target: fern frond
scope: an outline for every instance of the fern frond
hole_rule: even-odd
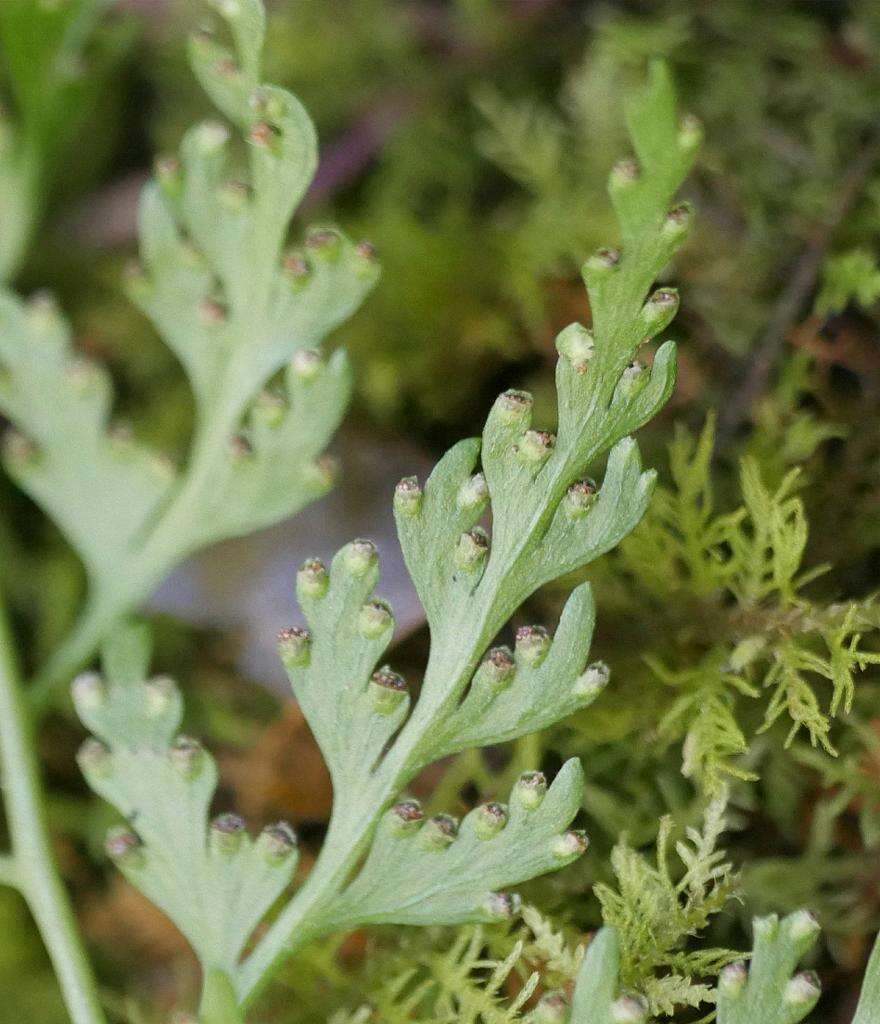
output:
[[[528,773],[516,784],[508,807],[493,802],[473,810],[460,824],[445,814],[425,820],[413,800],[394,805],[380,824],[367,859],[355,880],[327,907],[328,927],[341,928],[363,923],[446,924],[477,920],[491,921],[508,919],[519,910],[519,900],[496,891],[571,863],[586,851],[586,838],[579,832],[565,831],[579,808],[584,772],[574,758],[565,764],[549,788],[540,773]]]
[[[128,291],[181,362],[196,396],[196,431],[188,461],[181,470],[111,427],[112,388],[104,371],[74,354],[67,329],[51,305],[39,297],[27,306],[8,294],[0,302],[0,409],[17,427],[6,446],[6,464],[21,486],[57,521],[89,570],[89,602],[77,628],[39,678],[35,699],[44,703],[54,687],[86,660],[107,630],[143,600],[181,558],[208,543],[262,528],[291,514],[328,491],[334,479],[333,465],[321,455],[347,406],[351,385],[346,356],[339,350],[327,361],[317,346],[356,309],[377,278],[376,258],[368,244],[355,245],[333,227],[310,230],[300,249],[285,250],[290,220],[315,170],[317,140],[310,119],[294,95],[259,80],[265,20],[260,0],[215,3],[233,36],[234,52],[202,32],[191,42],[191,63],[205,90],[247,144],[244,167],[235,159],[233,134],[220,122],[205,122],[186,133],[179,157],[162,158],[142,195],[139,233],[143,266],[129,273]]]
[[[634,172],[630,163],[612,173],[610,188],[623,233],[623,254],[602,251],[583,269],[591,299],[592,331],[576,323],[559,334],[559,421],[557,437],[531,427],[531,397],[518,391],[502,394],[488,418],[482,442],[463,441],[443,457],[423,489],[411,478],[401,482],[395,496],[395,513],[404,554],[432,630],[431,658],[416,707],[409,716],[405,682],[385,668],[373,671],[390,630],[390,615],[378,613],[365,638],[360,616],[369,612],[376,551],[359,541],[338,554],[328,576],[322,565],[310,564],[301,571],[300,595],[313,628],[300,661],[288,660],[291,679],[333,771],[340,822],[355,817],[354,808],[388,802],[422,765],[466,745],[514,738],[592,701],[608,678],[600,667],[583,675],[588,637],[574,643],[575,625],[586,634],[593,613],[587,591],[574,593],[553,645],[537,626],[519,631],[516,655],[488,646],[515,608],[541,584],[584,564],[614,545],[640,519],[650,492],[652,475],[642,473],[635,443],[623,436],[644,421],[666,397],[672,382],[673,351],[669,343],[659,350],[651,374],[630,363],[636,348],[667,325],[677,306],[676,294],[663,288],[645,301],[645,293],[686,232],[687,210],[668,207],[692,156],[698,135],[692,125],[678,126],[669,77],[656,65],[647,90],[630,106],[630,127],[641,167]],[[463,916],[484,914],[463,885],[457,895],[425,890],[424,900],[458,903]],[[611,448],[602,489],[580,478],[598,452]],[[350,856],[351,839],[330,836],[323,857]],[[492,515],[492,541],[477,524],[489,505]],[[266,940],[271,948],[284,929],[284,914]],[[386,720],[367,729],[368,715],[383,712]],[[249,966],[258,973],[262,954],[258,947]],[[549,661],[559,675],[542,675],[541,666]],[[405,919],[411,919],[417,901],[415,889]],[[367,861],[367,871],[379,870],[379,857]],[[487,879],[494,877],[491,858],[486,860]],[[361,879],[351,883],[360,900]],[[550,694],[539,687],[553,678]],[[524,840],[518,855],[529,858]],[[376,764],[365,777],[363,764]]]
[[[859,1000],[852,1024],[876,1024],[880,1019],[880,940],[875,940],[874,946],[866,968]]]
[[[174,467],[156,452],[108,429],[111,384],[103,369],[74,355],[69,331],[51,299],[38,295],[28,306],[9,293],[0,294],[0,360],[4,371],[0,380],[0,407],[21,432],[6,434],[3,457],[7,469],[32,498],[48,510],[82,558],[95,587],[117,572],[171,493],[178,480]]]
[[[334,784],[333,814],[324,846],[312,873],[240,963],[226,965],[222,973],[241,1007],[247,1006],[281,961],[309,939],[364,923],[505,922],[517,912],[520,901],[505,888],[570,863],[586,851],[586,837],[568,827],[581,804],[582,771],[577,760],[565,763],[550,787],[540,771],[522,774],[507,805],[493,802],[469,813],[460,824],[442,813],[426,821],[418,804],[400,796],[420,768],[454,751],[520,737],[591,703],[609,680],[605,665],[586,665],[594,612],[588,586],[572,593],[553,639],[539,625],[518,629],[514,653],[492,644],[513,613],[541,585],[582,567],[618,543],[642,518],[654,484],[630,435],[668,398],[674,379],[674,345],[661,344],[649,369],[634,361],[635,352],[666,329],[678,306],[675,290],[651,287],[686,235],[691,211],[672,202],[694,156],[700,133],[693,121],[678,122],[671,82],[663,65],[654,64],[646,87],[628,106],[628,124],[638,162],[625,160],[612,171],[609,188],[622,235],[622,250],[602,250],[584,266],[592,328],[573,323],[557,337],[557,434],[531,427],[531,396],[511,390],[498,397],[481,438],[458,443],[439,463],[423,488],[409,477],[395,489],[394,508],[403,553],[430,625],[432,652],[415,701],[404,678],[381,661],[394,627],[392,609],[373,592],[378,579],[378,552],[371,542],[357,539],[338,552],[329,568],[311,559],[297,573],[297,594],[309,627],[282,631],[279,650],[297,697],[327,762]],[[289,354],[290,340],[267,321],[267,347],[246,340],[239,350],[227,330],[237,323],[238,286],[219,257],[248,247],[248,235],[234,235],[216,194],[223,141],[216,131],[201,129],[185,141],[182,173],[172,167],[164,215],[147,216],[157,234],[145,238],[153,288],[162,289],[163,266],[182,266],[175,217],[201,248],[225,291],[219,310],[198,264],[179,278],[211,314],[186,350],[196,395],[210,416],[241,406],[242,396]],[[261,30],[251,4],[233,3],[241,64],[236,75],[215,82],[217,52],[198,42],[194,60],[212,96],[232,119],[251,118],[252,71]],[[260,121],[251,130],[255,224],[266,214],[258,194],[272,160],[285,159],[288,134],[309,147],[298,105],[270,90],[258,94],[259,115],[278,124],[281,140]],[[316,247],[315,286],[322,295],[329,276],[356,257],[339,237],[322,234]],[[271,279],[250,281],[248,308],[265,295],[274,301],[284,283],[271,260]],[[603,482],[599,488],[584,474],[607,454]],[[350,293],[336,280],[329,292],[347,312]],[[491,983],[469,1011],[492,1005]],[[231,483],[223,499],[234,508],[243,498]],[[181,314],[172,327],[189,339],[191,324]],[[202,528],[212,528],[213,505],[208,502]],[[288,288],[272,310],[288,309]],[[217,328],[217,346],[208,346],[205,333]],[[303,184],[280,175],[294,194]],[[491,536],[480,524],[491,510]],[[147,193],[147,206],[159,200],[156,188]],[[229,364],[235,375],[214,374]]]
[[[645,1024],[649,1016],[649,1007],[644,997],[625,991],[620,994],[619,977],[620,955],[619,939],[615,928],[606,925],[597,933],[588,948],[580,969],[572,1001],[571,1024]]]

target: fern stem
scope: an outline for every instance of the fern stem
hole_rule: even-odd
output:
[[[12,634],[4,608],[0,601],[0,752],[7,818],[13,846],[13,856],[4,858],[2,865],[2,880],[15,883],[27,901],[48,950],[73,1024],[106,1024],[98,998],[96,984],[83,948],[68,896],[61,881],[53,858],[35,749],[32,722],[25,705]]]
[[[385,804],[380,800],[367,798],[359,816],[334,805],[327,834],[317,861],[301,888],[287,904],[244,962],[236,986],[239,1005],[246,1010],[263,990],[282,963],[305,944],[326,931],[319,919],[321,906],[338,893],[360,857]]]
[[[204,1024],[244,1024],[244,1019],[238,1011],[234,990],[228,978],[221,972],[213,970],[208,970],[204,979],[202,996],[200,1001],[199,1018]]]
[[[33,721],[38,722],[49,709],[60,687],[69,682],[73,677],[91,658],[109,629],[118,618],[125,613],[125,608],[113,601],[113,605],[95,602],[87,605],[68,634],[27,688],[26,698]]]

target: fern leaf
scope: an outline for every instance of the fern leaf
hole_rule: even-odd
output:
[[[880,1019],[880,941],[876,940],[866,969],[859,1000],[852,1024],[876,1024]]]
[[[571,1024],[644,1024],[648,1019],[648,1005],[642,997],[626,993],[619,995],[618,977],[620,958],[618,937],[614,927],[604,927],[596,935],[588,947],[579,972],[572,1003]]]
[[[582,833],[565,830],[579,808],[583,776],[579,762],[573,759],[565,764],[550,787],[539,773],[528,773],[516,784],[508,807],[493,803],[474,809],[459,825],[446,814],[425,820],[413,800],[397,804],[386,815],[377,832],[368,859],[355,880],[328,908],[330,923],[335,929],[361,923],[451,924],[471,920],[495,921],[510,918],[518,909],[518,900],[496,891],[566,865],[581,856],[587,845]]]
[[[540,772],[526,772],[515,785],[509,804],[487,803],[458,822],[443,814],[426,820],[416,802],[399,797],[422,766],[468,745],[497,743],[536,730],[589,703],[608,681],[607,668],[587,663],[594,614],[590,590],[581,586],[570,596],[554,639],[537,625],[519,630],[514,654],[491,645],[511,615],[541,584],[581,567],[618,543],[644,515],[654,478],[643,470],[632,432],[664,403],[674,380],[674,347],[661,345],[650,370],[632,361],[637,349],[663,332],[677,310],[677,294],[651,286],[686,234],[690,211],[671,203],[695,153],[700,134],[692,122],[679,123],[668,73],[658,63],[629,109],[630,132],[640,167],[627,161],[613,171],[609,187],[621,227],[623,253],[604,250],[584,266],[593,328],[573,324],[557,337],[558,436],[531,427],[531,396],[508,391],[495,402],[481,440],[464,440],[443,457],[423,489],[410,477],[395,489],[394,507],[402,548],[431,627],[431,655],[415,701],[404,678],[381,660],[394,628],[392,611],[374,592],[379,573],[377,549],[360,539],[340,550],[329,569],[312,559],[297,574],[297,594],[309,627],[282,631],[280,656],[333,777],[334,809],[325,845],[309,879],[278,914],[242,961],[220,967],[241,1008],[248,1005],[280,961],[308,939],[366,923],[426,924],[505,921],[517,913],[520,901],[505,888],[573,862],[588,846],[584,834],[568,828],[581,803],[583,773],[577,761],[566,762],[550,787]],[[170,333],[214,432],[220,419],[230,423],[249,394],[290,355],[290,334],[276,329],[276,318],[297,305],[275,262],[248,250],[249,228],[232,236],[232,215],[264,216],[260,189],[281,183],[288,194],[304,187],[292,170],[266,168],[294,158],[288,135],[310,150],[293,100],[262,89],[256,98],[259,120],[250,130],[253,196],[227,216],[217,204],[225,138],[211,127],[188,136],[181,167],[166,168],[165,195],[148,192],[144,247],[149,279],[138,284],[147,309],[151,290],[185,286]],[[233,77],[217,69],[218,53],[199,40],[194,59],[210,93],[233,120],[254,117],[242,99],[252,91],[261,22],[255,0],[222,3],[239,47],[239,66]],[[330,294],[338,305],[309,309],[302,331],[323,330],[350,305],[345,284],[360,258],[337,233],[322,232],[311,242],[316,294]],[[234,247],[272,271],[247,285],[248,324],[260,309],[257,335],[242,333],[244,297],[218,258]],[[232,475],[221,508],[206,502],[200,530],[218,531],[227,507],[256,511],[243,497],[261,494],[258,487]],[[462,1020],[495,1006],[493,990],[513,962],[507,958]],[[583,475],[597,458],[608,454],[601,488]],[[200,259],[188,261],[180,227],[200,247]],[[294,360],[294,370],[307,382],[313,360]],[[275,473],[291,455],[282,443],[275,454]],[[714,860],[713,892],[721,887],[723,869]],[[137,882],[162,902],[153,879]],[[191,500],[201,476],[180,489]],[[176,308],[168,291],[156,311]],[[207,316],[194,328],[193,301]],[[491,510],[491,538],[479,522]],[[513,1020],[521,1007],[514,1001],[505,1019]]]
[[[754,947],[748,969],[743,962],[730,963],[721,973],[717,992],[718,1024],[743,1024],[760,1020],[764,1024],[795,1024],[806,1016],[814,1006],[820,994],[818,980],[812,972],[803,972],[792,977],[799,960],[815,941],[819,927],[811,914],[800,910],[779,921],[775,915],[754,920]]]
[[[4,370],[0,382],[0,408],[24,433],[7,434],[4,452],[5,465],[23,488],[52,515],[84,561],[95,586],[115,571],[171,493],[177,475],[174,470],[159,454],[108,430],[110,383],[103,369],[74,355],[68,331],[50,299],[39,296],[27,306],[8,293],[0,295],[0,361]]]
[[[105,29],[100,20],[106,7],[105,0],[72,0],[62,4],[36,3],[31,0],[8,0],[0,5],[0,41],[5,85],[14,106],[14,114],[0,113],[0,281],[10,280],[18,269],[58,178],[66,171],[69,148],[77,142],[104,89],[108,88],[106,71],[116,63],[125,46],[129,34]]]
[[[87,658],[109,628],[140,603],[182,557],[209,543],[271,525],[327,492],[334,480],[334,466],[322,453],[343,415],[350,393],[350,372],[343,352],[326,359],[318,346],[357,308],[378,277],[372,247],[354,244],[332,226],[310,230],[300,249],[285,250],[290,220],[315,170],[315,131],[299,100],[282,89],[260,83],[260,66],[265,27],[261,0],[236,0],[216,4],[234,42],[232,51],[201,31],[191,43],[191,63],[203,86],[246,143],[245,167],[235,162],[233,132],[220,122],[205,122],[186,133],[179,156],[160,159],[140,205],[140,245],[143,264],[128,275],[128,291],[181,362],[196,396],[196,431],[188,460],[181,472],[111,427],[112,392],[105,371],[75,356],[66,326],[47,303],[39,298],[27,306],[7,294],[0,296],[0,409],[18,428],[7,443],[6,464],[21,486],[56,520],[87,566],[90,586],[89,602],[75,631],[38,680],[35,699],[42,701]]]
[[[217,788],[217,772],[213,761],[197,741],[178,733],[183,708],[179,693],[168,677],[147,678],[149,640],[142,628],[132,627],[117,634],[104,648],[105,679],[91,672],[77,677],[72,690],[77,713],[94,735],[82,746],[78,760],[92,789],[119,810],[131,827],[113,828],[106,839],[107,852],[130,881],[171,918],[196,951],[206,975],[206,988],[217,988],[210,998],[220,1000],[221,979],[231,977],[252,931],[290,882],[297,862],[294,832],[284,823],[267,827],[256,841],[250,840],[241,817],[226,813],[209,820],[210,807]]]

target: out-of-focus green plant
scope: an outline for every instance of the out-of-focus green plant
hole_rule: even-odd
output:
[[[109,425],[110,383],[99,366],[74,354],[68,330],[49,300],[40,295],[27,306],[8,294],[3,297],[3,332],[0,353],[6,372],[0,391],[0,406],[20,431],[7,437],[6,465],[20,485],[51,514],[84,562],[89,580],[88,602],[77,626],[40,675],[32,699],[43,704],[92,652],[110,626],[143,600],[182,557],[212,541],[246,533],[283,519],[328,490],[334,467],[320,457],[344,410],[350,387],[344,352],[326,360],[316,346],[356,309],[378,276],[372,247],[352,244],[332,227],[312,230],[301,250],[285,251],[289,220],[316,168],[316,140],[306,112],[288,92],[258,83],[263,26],[256,16],[222,6],[235,28],[237,57],[212,39],[197,35],[192,46],[193,66],[207,92],[248,140],[247,168],[235,167],[229,131],[219,122],[206,122],[186,134],[181,158],[162,159],[141,200],[140,238],[144,266],[130,269],[128,291],[182,363],[196,399],[197,421],[188,464],[181,470],[131,437],[125,426]]]
[[[0,7],[0,74],[13,109],[0,117],[0,281],[13,277],[55,191],[83,171],[83,161],[73,161],[73,150],[110,86],[109,76],[128,44],[129,31],[123,24],[109,25],[104,16],[109,6],[108,0],[6,0]],[[92,155],[106,151],[102,140],[93,138],[88,149]]]
[[[864,308],[869,308],[880,296],[880,270],[873,255],[863,248],[856,248],[828,258],[824,264],[822,286],[815,303],[816,312],[820,314],[839,312],[852,300]]]

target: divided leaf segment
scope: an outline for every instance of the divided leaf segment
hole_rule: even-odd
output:
[[[806,1016],[818,1000],[820,989],[818,980],[812,972],[793,974],[801,958],[814,943],[819,933],[819,925],[813,916],[805,911],[798,911],[780,921],[776,915],[753,919],[754,947],[747,969],[743,962],[731,963],[721,971],[717,995],[719,1024],[744,1024],[760,1020],[769,1024],[795,1024]]]
[[[674,345],[665,342],[648,368],[635,360],[636,351],[666,328],[679,304],[674,289],[651,287],[686,235],[690,212],[673,200],[695,154],[700,132],[690,120],[679,122],[668,72],[658,63],[627,113],[637,162],[613,170],[610,188],[621,226],[622,249],[601,251],[584,265],[593,325],[572,325],[559,334],[557,433],[532,427],[530,395],[512,390],[499,396],[480,439],[465,440],[447,452],[423,487],[413,477],[400,481],[393,500],[400,541],[431,630],[430,658],[415,698],[404,679],[382,660],[393,633],[393,613],[374,593],[379,573],[377,549],[367,540],[352,541],[326,567],[313,559],[297,575],[297,594],[309,627],[285,630],[279,638],[280,655],[333,778],[334,806],[322,852],[306,881],[238,959],[260,912],[276,899],[279,869],[235,929],[227,916],[249,881],[233,867],[220,883],[212,867],[237,843],[230,865],[259,855],[233,819],[206,828],[206,808],[215,784],[210,761],[190,740],[173,740],[178,718],[176,696],[169,696],[159,744],[133,745],[113,708],[124,699],[127,716],[148,716],[150,684],[136,683],[136,699],[111,681],[100,689],[100,704],[80,712],[107,746],[86,775],[132,821],[131,839],[116,839],[126,875],[174,918],[203,959],[213,992],[219,976],[239,1007],[248,1006],[280,962],[313,937],[365,923],[491,922],[515,915],[519,902],[506,888],[569,863],[585,852],[586,836],[568,827],[581,805],[582,771],[576,761],[567,763],[550,786],[539,771],[522,775],[507,804],[487,803],[458,822],[444,814],[428,819],[404,791],[421,767],[462,748],[500,742],[534,731],[590,704],[608,682],[607,666],[587,663],[595,612],[588,584],[572,592],[553,639],[540,625],[519,629],[514,650],[492,644],[512,613],[540,586],[590,562],[619,542],[639,521],[649,500],[655,475],[643,471],[632,433],[661,407],[674,384]],[[257,276],[242,293],[236,270],[223,265],[230,254],[249,250],[249,230],[237,226],[242,202],[260,224],[261,202],[237,188],[221,190],[227,172],[216,169],[226,138],[217,128],[200,128],[186,137],[181,165],[170,164],[145,196],[144,258],[148,276],[135,284],[141,304],[161,323],[187,369],[209,422],[221,410],[241,409],[239,386],[248,393],[289,356],[275,322],[294,308],[303,276],[349,305],[335,272],[349,260],[364,259],[337,235],[323,231],[286,265],[298,288],[260,252],[250,255]],[[261,86],[254,123],[254,75],[262,33],[259,4],[221,4],[235,31],[238,64],[211,39],[195,39],[192,54],[198,76],[226,115],[249,132],[253,192],[288,196],[304,185],[279,155],[313,145],[297,103]],[[191,838],[177,875],[201,879],[185,903],[177,907],[165,873],[150,866],[164,861],[164,805],[193,808],[187,824],[173,825]],[[254,294],[265,297],[260,346],[234,343],[237,304]],[[215,512],[209,501],[200,529],[227,533],[238,502],[227,494]],[[327,330],[327,310],[316,329],[312,307],[299,330]],[[601,487],[586,475],[608,453]],[[307,379],[313,361],[299,357],[292,370]],[[191,778],[178,767],[192,755],[201,767]],[[194,240],[202,256],[187,263],[187,249]]]
[[[178,734],[183,706],[174,682],[164,677],[146,679],[150,643],[144,630],[133,627],[117,634],[104,650],[105,680],[93,673],[79,675],[72,692],[78,714],[94,735],[80,748],[79,763],[92,789],[115,807],[138,831],[117,827],[107,835],[106,850],[126,876],[175,922],[197,953],[205,971],[232,972],[252,931],[291,881],[297,861],[295,834],[285,822],[267,827],[255,842],[248,836],[242,820],[235,814],[221,814],[209,822],[209,808],[216,791],[217,771],[214,762],[197,741]]]

